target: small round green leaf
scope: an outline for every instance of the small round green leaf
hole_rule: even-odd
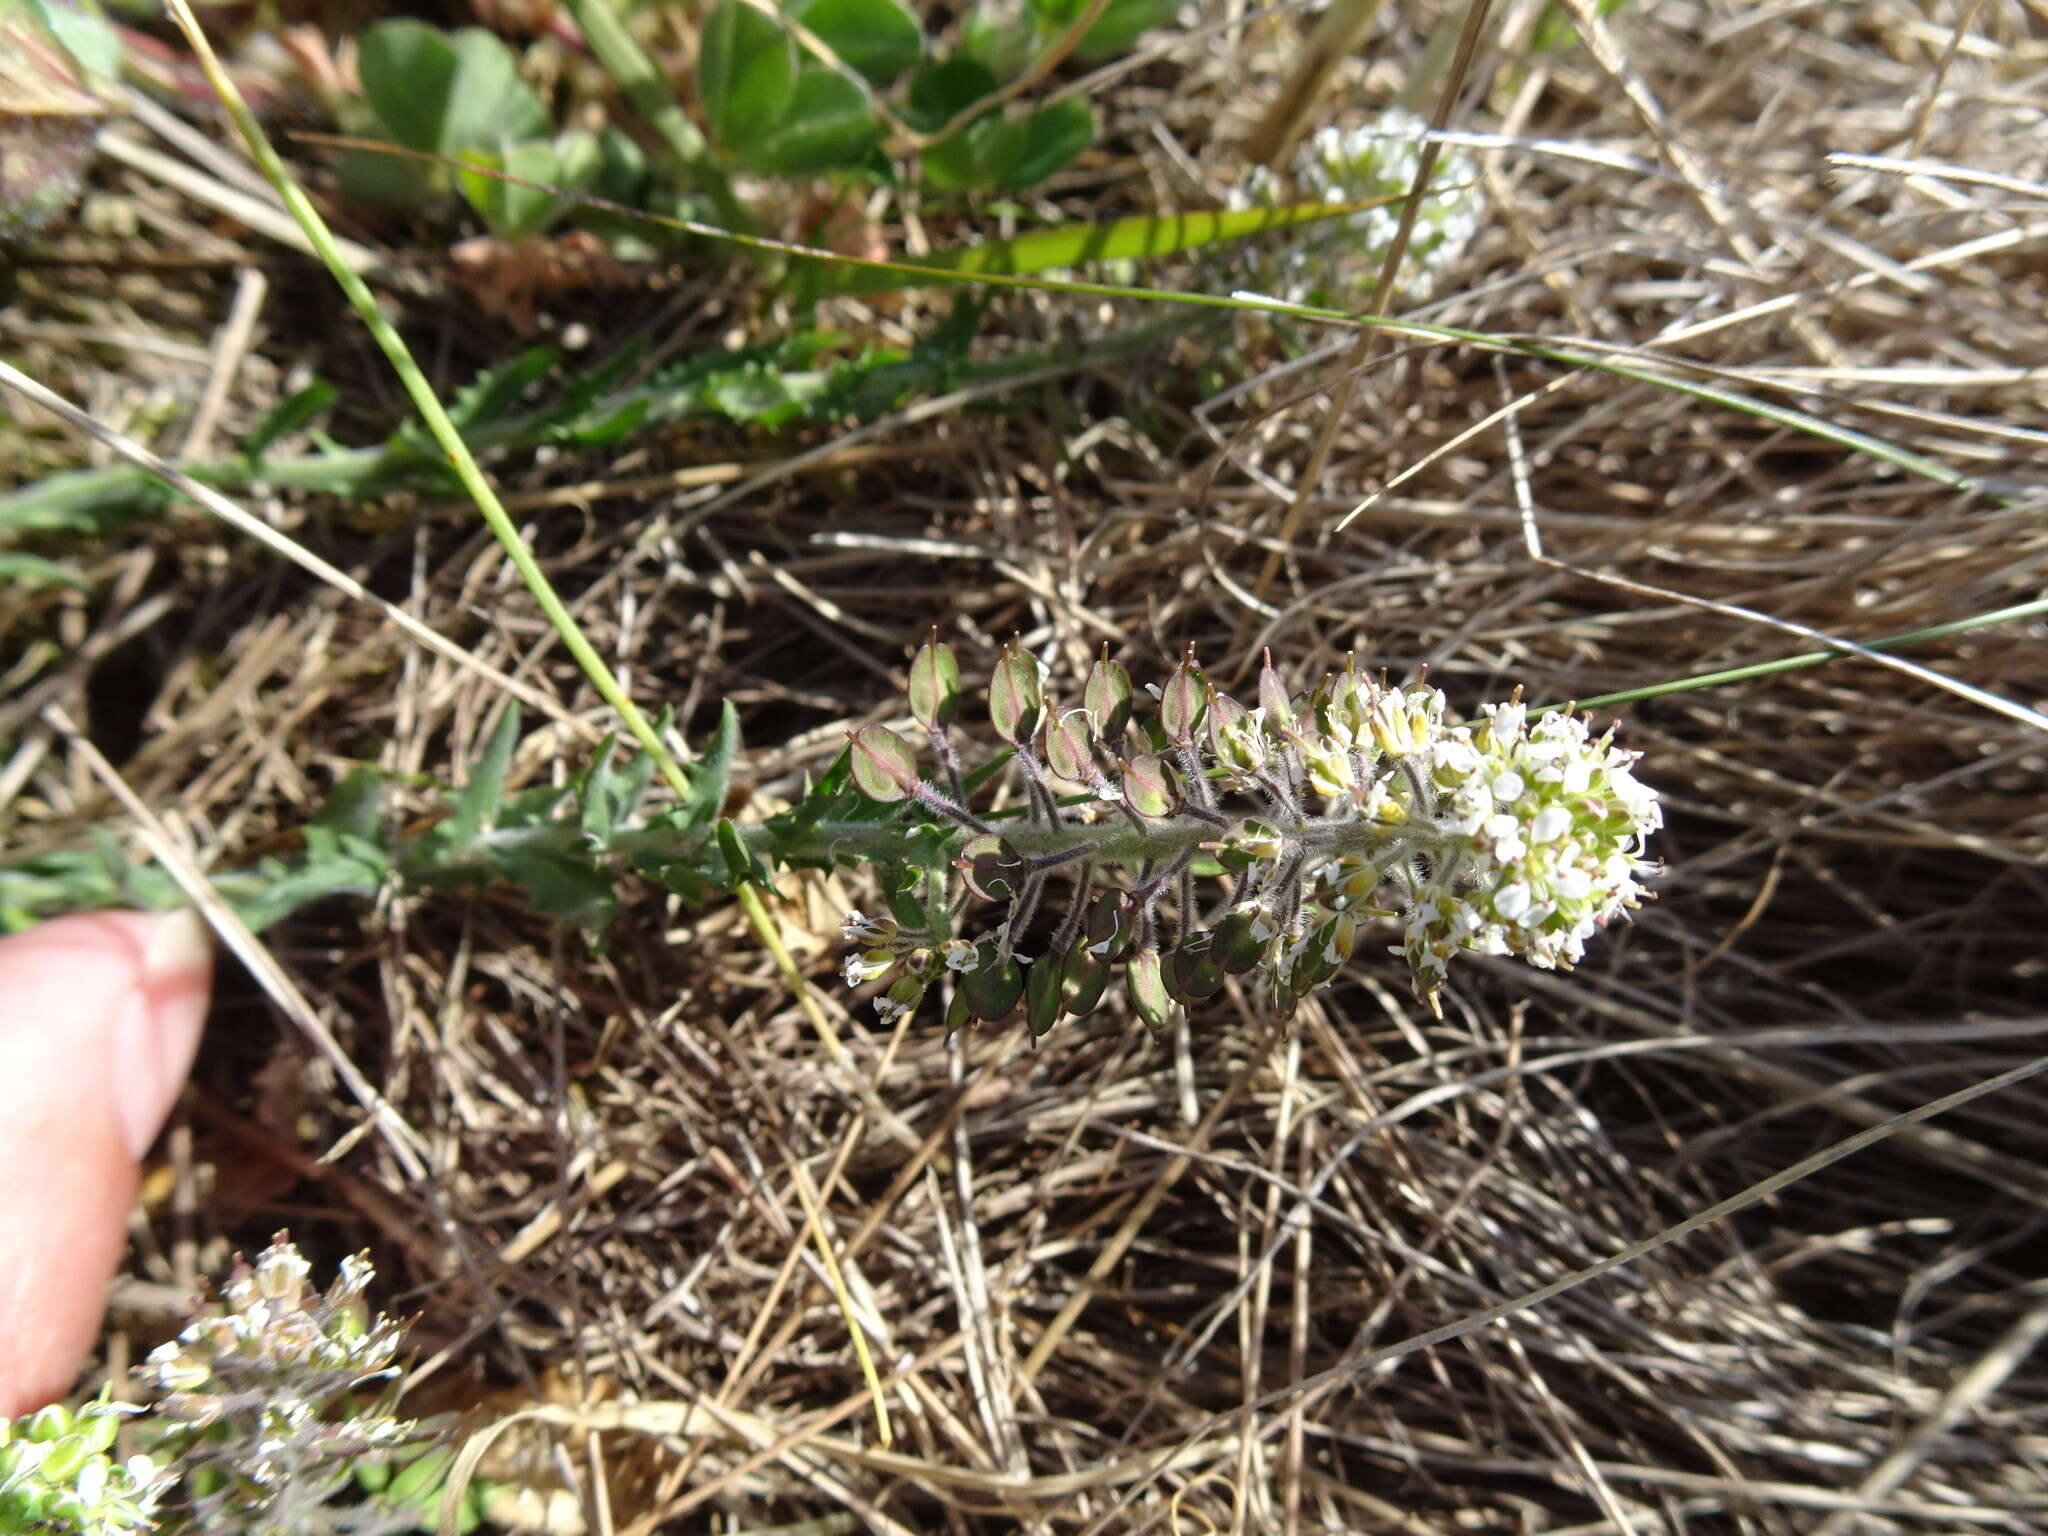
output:
[[[1015,159],[1001,174],[1001,185],[1023,189],[1043,182],[1070,163],[1094,140],[1095,126],[1094,114],[1084,98],[1071,97],[1031,114],[1020,126],[1022,145]]]
[[[918,64],[924,55],[924,36],[917,18],[898,0],[794,0],[785,6],[786,14],[816,36],[846,64],[877,86],[886,85]]]
[[[788,108],[779,121],[757,140],[734,150],[750,169],[769,175],[800,176],[850,168],[863,162],[882,139],[883,129],[858,85],[821,64],[808,64],[799,72]]]
[[[792,39],[778,21],[743,0],[721,0],[703,19],[698,62],[699,93],[708,128],[715,142],[728,149],[741,149],[765,136],[789,109],[795,92],[797,57]]]

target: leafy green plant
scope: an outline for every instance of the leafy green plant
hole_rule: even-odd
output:
[[[997,40],[990,28],[969,28],[961,50],[935,60],[921,24],[901,0],[787,0],[780,9],[743,0],[713,0],[701,17],[696,73],[698,108],[718,169],[703,165],[695,129],[679,122],[637,45],[601,0],[575,7],[597,54],[661,122],[658,126],[707,186],[724,222],[733,226],[739,211],[721,172],[791,177],[857,173],[888,179],[897,174],[890,150],[916,155],[928,186],[957,194],[1029,187],[1054,175],[1092,142],[1096,122],[1085,101],[1074,97],[1009,115],[1003,100],[1003,81],[1057,54],[1065,34],[1087,6],[1044,0]],[[517,55],[493,33],[474,27],[447,33],[414,19],[391,19],[372,25],[360,40],[361,101],[344,105],[345,127],[432,159],[401,158],[361,147],[345,151],[339,170],[346,191],[376,205],[414,210],[454,186],[500,237],[540,233],[565,215],[575,193],[593,190],[616,202],[639,203],[654,191],[643,156],[619,131],[554,133],[545,105],[520,77]],[[1114,56],[1171,13],[1159,0],[1117,0],[1072,49],[1084,61]]]
[[[1284,1012],[1339,971],[1369,921],[1395,917],[1417,993],[1432,1004],[1457,950],[1518,955],[1543,968],[1570,968],[1596,931],[1642,898],[1643,841],[1661,822],[1656,796],[1632,776],[1633,757],[1567,711],[1532,719],[1518,702],[1489,705],[1475,724],[1447,724],[1443,694],[1427,685],[1396,686],[1347,670],[1291,695],[1268,665],[1251,710],[1216,689],[1190,657],[1171,673],[1148,720],[1123,668],[1104,655],[1067,709],[1046,695],[1035,660],[1005,649],[987,685],[987,721],[1004,749],[978,772],[963,767],[958,661],[934,640],[912,662],[909,704],[937,770],[926,775],[908,738],[870,725],[790,811],[742,825],[720,815],[739,738],[730,705],[696,766],[687,798],[644,813],[652,765],[607,744],[574,781],[513,792],[507,786],[520,724],[510,709],[429,831],[394,831],[375,772],[356,768],[307,832],[305,857],[220,878],[219,889],[259,926],[315,898],[374,894],[386,881],[432,890],[511,884],[544,913],[603,933],[623,877],[638,872],[691,904],[767,882],[769,868],[870,867],[887,901],[885,916],[848,915],[848,984],[884,983],[877,1005],[886,1020],[909,1012],[942,976],[954,981],[947,1023],[1003,1019],[1022,1006],[1035,1031],[1095,1008],[1121,965],[1137,1012],[1156,1026],[1173,1005],[1204,1001],[1231,975],[1258,973]],[[0,912],[40,912],[103,895],[102,879],[141,901],[170,895],[161,884],[106,865],[105,861],[0,870]],[[975,796],[1006,767],[1021,777],[1022,814],[975,810]],[[985,938],[963,937],[962,923],[991,903],[1005,914]],[[1196,876],[1228,882],[1220,901],[1198,898]],[[1066,888],[1063,915],[1049,913],[1054,886]]]

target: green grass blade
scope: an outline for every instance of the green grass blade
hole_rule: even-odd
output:
[[[920,259],[914,280],[909,273],[841,260],[807,263],[801,277],[803,297],[811,299],[878,292],[926,283],[942,272],[958,280],[1024,276],[1072,268],[1090,262],[1154,258],[1356,213],[1394,199],[1378,199],[1367,202],[1338,204],[1312,203],[1281,207],[1132,216],[1107,223],[1067,225],[941,251]]]
[[[433,438],[568,651],[678,795],[688,794],[690,779],[581,630],[534,557],[399,334],[386,318],[363,280],[345,260],[324,220],[293,178],[214,52],[187,0],[167,0],[172,15],[249,150],[387,358]]]

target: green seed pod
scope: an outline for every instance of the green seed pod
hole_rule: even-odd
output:
[[[935,729],[950,723],[956,714],[959,694],[959,670],[956,656],[951,647],[938,642],[935,631],[933,637],[920,648],[910,668],[908,695],[912,714],[927,730]]]
[[[912,748],[895,732],[883,726],[868,726],[853,734],[849,742],[851,772],[862,794],[881,803],[895,803],[913,795],[922,782]]]
[[[38,1469],[38,1474],[45,1482],[53,1484],[69,1482],[93,1453],[83,1435],[68,1435],[51,1443]]]
[[[1037,729],[1043,708],[1036,661],[1013,645],[1005,646],[991,677],[988,696],[990,718],[998,734],[1011,745],[1023,745]]]
[[[994,835],[972,837],[964,846],[954,864],[963,874],[970,888],[982,898],[993,901],[1009,901],[1018,893],[1027,862],[1007,840]]]
[[[60,1406],[52,1404],[38,1410],[19,1425],[25,1438],[32,1442],[49,1443],[60,1439],[71,1430],[71,1415]]]
[[[978,947],[979,962],[976,969],[966,974],[959,984],[971,1013],[985,1022],[997,1022],[1008,1016],[1022,999],[1025,985],[1022,970],[1014,958],[999,963],[995,943],[986,941]]]
[[[1100,1003],[1114,970],[1111,963],[1092,954],[1085,944],[1078,944],[1067,954],[1063,970],[1064,1005],[1067,1011],[1077,1016],[1089,1015]]]
[[[1096,896],[1090,908],[1085,927],[1087,953],[1106,963],[1113,963],[1123,959],[1133,936],[1132,914],[1128,897],[1114,891],[1103,891]]]
[[[430,1451],[411,1462],[393,1476],[385,1492],[385,1498],[396,1504],[410,1504],[427,1497],[440,1487],[453,1457],[452,1449],[443,1448]]]
[[[1240,909],[1227,914],[1213,930],[1210,955],[1229,974],[1246,974],[1259,966],[1270,952],[1271,938],[1261,939],[1255,935],[1262,925],[1262,915],[1249,909]]]
[[[944,1023],[946,1031],[949,1036],[957,1032],[971,1022],[972,1016],[964,986],[956,985],[948,1006]]]
[[[1083,692],[1083,705],[1091,714],[1103,738],[1112,743],[1120,739],[1131,718],[1133,692],[1130,678],[1124,667],[1109,658],[1106,643],[1101,655],[1091,668]]]
[[[109,1449],[117,1436],[122,1414],[104,1400],[86,1406],[75,1418],[76,1433],[84,1438],[93,1454],[101,1454]]]
[[[1084,784],[1089,783],[1095,766],[1091,751],[1093,733],[1090,718],[1085,710],[1068,710],[1056,718],[1048,720],[1044,730],[1043,751],[1048,765],[1055,776],[1072,783]]]
[[[1189,653],[1176,668],[1162,689],[1160,700],[1159,723],[1167,738],[1177,744],[1186,744],[1191,742],[1206,713],[1207,681]]]
[[[1179,807],[1179,796],[1172,786],[1165,764],[1155,754],[1142,754],[1122,764],[1122,785],[1124,802],[1135,815],[1150,820],[1161,820],[1172,816]]]
[[[1226,972],[1214,950],[1212,935],[1205,932],[1188,935],[1174,951],[1167,972],[1175,996],[1185,1004],[1204,1002],[1222,989]]]
[[[1295,709],[1284,684],[1273,666],[1270,649],[1263,653],[1263,661],[1258,683],[1258,698],[1268,729],[1278,732],[1289,729],[1295,724]]]
[[[1142,950],[1132,956],[1127,965],[1127,984],[1134,1007],[1149,1029],[1156,1033],[1165,1026],[1172,1013],[1173,1000],[1165,984],[1162,961],[1157,950]]]
[[[1063,957],[1052,952],[1040,957],[1029,967],[1025,987],[1025,1005],[1027,1022],[1034,1035],[1042,1036],[1051,1030],[1060,1018],[1063,1006]]]

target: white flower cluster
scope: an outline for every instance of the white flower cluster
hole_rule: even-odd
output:
[[[310,1285],[310,1264],[282,1235],[250,1266],[240,1263],[222,1293],[222,1307],[194,1321],[178,1338],[153,1351],[140,1375],[165,1394],[159,1411],[186,1432],[210,1431],[211,1460],[256,1489],[281,1491],[317,1466],[345,1466],[349,1460],[416,1439],[417,1425],[391,1416],[386,1405],[353,1403],[353,1391],[394,1373],[404,1327],[386,1317],[371,1317],[362,1296],[374,1273],[366,1255],[343,1259],[338,1277],[324,1295]]]
[[[80,1536],[124,1536],[153,1528],[155,1509],[174,1476],[144,1454],[117,1463],[108,1455],[122,1418],[135,1411],[131,1406],[113,1403],[105,1395],[72,1411],[53,1405],[16,1421],[0,1420],[0,1531],[76,1532]]]
[[[1336,203],[1394,199],[1326,224],[1304,226],[1296,240],[1245,283],[1291,303],[1326,301],[1342,307],[1373,281],[1401,220],[1402,202],[1419,169],[1429,125],[1413,114],[1393,107],[1369,124],[1354,128],[1324,127],[1302,144],[1291,167],[1294,192],[1299,200]],[[1470,153],[1446,146],[1439,151],[1430,191],[1421,201],[1396,281],[1394,298],[1411,303],[1426,300],[1477,232],[1484,205],[1476,163]],[[1260,166],[1228,198],[1231,208],[1267,206],[1281,202],[1279,178]]]
[[[1282,978],[1327,973],[1351,948],[1349,917],[1389,883],[1402,893],[1405,955],[1421,995],[1434,1006],[1450,954],[1460,949],[1519,956],[1542,969],[1570,968],[1598,928],[1639,903],[1653,865],[1642,857],[1645,840],[1662,822],[1657,796],[1630,771],[1639,755],[1613,746],[1611,732],[1594,740],[1583,719],[1558,711],[1531,721],[1520,702],[1488,705],[1478,723],[1447,728],[1445,696],[1428,684],[1389,685],[1348,669],[1286,707],[1240,712],[1216,729],[1216,759],[1247,774],[1293,762],[1304,787],[1344,815],[1399,835],[1412,854],[1390,869],[1350,855],[1318,866],[1302,911],[1290,924],[1275,908],[1276,891],[1263,891],[1250,903],[1255,941],[1281,940],[1270,963]],[[1246,821],[1232,830],[1228,846],[1254,862],[1273,859],[1278,835],[1264,822]]]
[[[1586,940],[1614,917],[1641,904],[1644,878],[1657,867],[1642,857],[1647,835],[1663,824],[1658,797],[1630,771],[1640,755],[1613,746],[1611,732],[1594,739],[1581,718],[1559,711],[1530,722],[1521,703],[1486,705],[1484,721],[1448,731],[1421,753],[1418,778],[1428,785],[1431,823],[1444,835],[1440,854],[1409,876],[1411,901],[1402,949],[1425,995],[1433,995],[1453,951],[1517,955],[1542,969],[1568,969],[1583,956]]]

